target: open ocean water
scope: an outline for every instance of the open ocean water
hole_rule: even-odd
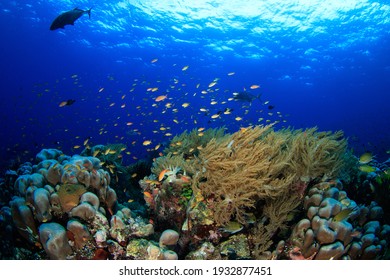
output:
[[[8,159],[33,157],[41,148],[58,148],[69,154],[81,152],[73,147],[82,146],[84,139],[91,138],[91,143],[98,144],[122,142],[129,144],[133,157],[142,158],[148,154],[142,142],[150,139],[153,146],[168,141],[172,135],[198,127],[215,127],[226,126],[231,132],[250,125],[279,121],[278,126],[301,128],[316,126],[321,130],[343,130],[358,154],[368,150],[373,152],[380,158],[385,158],[390,143],[389,119],[390,63],[389,40],[390,10],[389,1],[234,1],[28,1],[2,1],[0,5],[2,38],[0,71],[2,96],[0,104],[2,138],[0,150],[3,169]],[[65,29],[49,30],[52,21],[61,13],[77,7],[85,10],[92,8],[90,20],[86,14]],[[248,102],[229,101],[234,92],[246,91],[261,98]],[[215,119],[209,117],[224,110],[233,109],[232,113]],[[75,99],[74,105],[59,107],[60,102]],[[167,99],[159,103],[155,102],[155,97],[167,94]],[[253,85],[260,85],[257,89],[249,89]],[[182,103],[190,103],[185,109]],[[215,80],[215,86],[208,87]]]

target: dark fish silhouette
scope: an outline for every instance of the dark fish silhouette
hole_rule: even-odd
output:
[[[261,95],[254,95],[248,92],[236,92],[234,93],[233,94],[233,99],[237,101],[247,102],[251,102],[256,99],[259,99]]]
[[[91,9],[85,11],[78,8],[74,8],[74,9],[63,13],[58,16],[52,23],[50,27],[50,30],[55,30],[60,28],[64,29],[65,25],[74,25],[74,22],[84,14],[88,14],[90,19],[91,13]]]
[[[77,100],[70,99],[69,100],[63,101],[59,104],[59,107],[69,106],[74,104],[76,101]]]

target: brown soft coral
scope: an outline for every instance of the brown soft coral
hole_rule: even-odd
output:
[[[239,131],[230,136],[219,139],[212,139],[199,154],[201,175],[202,179],[199,183],[199,187],[206,198],[213,197],[215,206],[215,221],[219,224],[225,224],[234,216],[240,223],[245,223],[245,213],[248,208],[253,208],[258,200],[271,199],[275,200],[291,190],[297,192],[301,197],[310,180],[316,178],[335,175],[343,164],[343,156],[346,146],[346,141],[341,138],[341,131],[334,134],[327,132],[317,132],[315,128],[304,131],[285,130],[278,132],[272,131],[272,125],[263,127],[259,126]]]

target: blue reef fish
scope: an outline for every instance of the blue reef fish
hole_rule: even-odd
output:
[[[58,16],[52,23],[50,27],[50,30],[55,30],[60,28],[64,29],[65,25],[74,25],[74,22],[84,14],[88,14],[90,19],[91,13],[91,9],[85,11],[78,8],[74,8],[74,9],[63,13]]]

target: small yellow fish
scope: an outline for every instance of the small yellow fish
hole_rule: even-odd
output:
[[[93,157],[96,157],[100,152],[100,150],[95,150],[93,153]]]
[[[243,228],[243,226],[239,223],[234,221],[230,221],[225,227],[221,228],[221,231],[232,234],[236,233],[242,230]]]
[[[217,83],[218,82],[215,81],[211,82],[208,86],[209,88],[214,87]]]
[[[182,71],[186,71],[189,67],[188,64],[186,67],[185,65],[182,69]]]
[[[198,132],[201,132],[205,130],[205,129],[206,128],[202,127],[198,129]]]
[[[80,145],[76,145],[72,148],[76,149],[80,148]]]
[[[377,171],[376,170],[376,168],[372,166],[368,165],[362,165],[358,167],[360,171],[368,173],[373,172]]]
[[[341,211],[336,215],[333,217],[332,221],[335,222],[341,222],[349,218],[350,214],[357,208],[355,207],[353,208],[347,208]]]
[[[147,179],[143,181],[146,183],[156,185],[161,185],[161,183],[159,182],[160,181]]]
[[[243,119],[240,117],[236,117],[235,120],[237,121],[241,121]]]
[[[189,106],[191,104],[187,103],[183,103],[182,106],[183,107],[185,108]]]
[[[366,164],[372,161],[373,157],[372,153],[368,152],[367,152],[363,154],[362,154],[359,159],[359,163],[362,164]]]
[[[137,177],[137,173],[134,173],[130,176],[133,178]]]
[[[260,88],[260,86],[255,84],[253,85],[252,86],[251,84],[250,89],[256,89]]]
[[[143,143],[144,146],[150,145],[152,142],[149,140],[145,140]]]
[[[215,119],[219,117],[221,115],[219,114],[215,114],[210,117],[213,119]]]
[[[230,72],[226,75],[231,76],[235,74],[235,72]]]
[[[151,63],[155,63],[159,60],[156,58],[152,60],[151,59]]]

